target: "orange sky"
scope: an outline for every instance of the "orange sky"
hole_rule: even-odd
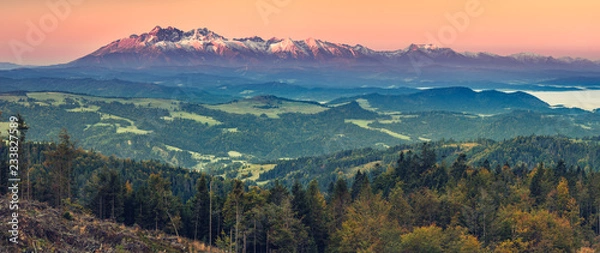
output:
[[[374,0],[368,1],[332,0],[126,0],[4,0],[0,4],[0,62],[15,62],[44,65],[68,62],[85,55],[116,39],[150,31],[155,25],[176,27],[186,31],[201,27],[206,27],[228,38],[259,35],[264,38],[277,37],[290,37],[294,39],[305,39],[309,37],[350,44],[361,44],[376,50],[392,50],[406,47],[411,43],[436,42],[459,51],[487,51],[503,55],[521,52],[531,52],[555,56],[572,56],[600,60],[600,0],[573,0],[569,1],[543,0],[427,0],[402,1]],[[67,8],[59,8],[57,13],[68,13],[59,17],[49,6],[53,3],[68,3]],[[32,26],[42,29],[42,38],[36,37],[27,39]],[[447,16],[457,17],[458,23],[448,19]],[[262,6],[263,14],[258,10],[256,6]]]

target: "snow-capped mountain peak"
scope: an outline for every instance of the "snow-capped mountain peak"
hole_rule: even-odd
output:
[[[409,64],[416,59],[428,58],[428,62],[433,62],[439,64],[453,64],[463,66],[471,65],[476,66],[483,64],[514,67],[514,64],[551,64],[554,68],[557,64],[568,65],[577,64],[577,67],[600,67],[598,63],[583,59],[561,58],[555,58],[526,53],[504,56],[486,53],[458,53],[448,47],[442,47],[432,44],[411,44],[405,49],[390,51],[377,51],[358,44],[353,46],[345,44],[329,42],[310,37],[304,40],[294,40],[290,38],[278,38],[274,37],[267,40],[257,36],[252,37],[228,39],[206,28],[194,29],[186,32],[170,26],[165,28],[157,26],[148,32],[138,35],[134,35],[114,41],[86,56],[71,63],[77,65],[100,65],[133,67],[156,66],[190,66],[212,64],[241,64],[256,63],[269,64],[287,62],[307,64],[326,62],[331,61],[337,64],[345,64],[353,62],[361,62],[388,65]]]
[[[304,49],[298,46],[295,41],[294,42],[291,38],[287,38],[271,44],[269,46],[271,52],[276,54],[278,53],[282,54],[281,53],[285,54],[288,53],[297,58],[299,57],[306,56],[307,54]]]
[[[436,50],[440,48],[437,45],[433,44],[411,44],[407,49],[407,51],[425,50]]]
[[[510,57],[511,57],[518,60],[531,60],[535,59],[536,60],[548,58],[539,54],[528,52],[521,52],[523,53],[519,53],[510,55]]]

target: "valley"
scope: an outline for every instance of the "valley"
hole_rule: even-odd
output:
[[[29,136],[31,141],[50,142],[62,128],[66,129],[83,148],[96,150],[104,154],[141,160],[158,159],[173,165],[205,171],[225,173],[233,168],[235,163],[250,164],[267,161],[323,155],[338,151],[365,148],[385,149],[396,145],[443,140],[466,141],[480,139],[502,140],[519,136],[540,135],[561,135],[579,138],[600,135],[600,115],[590,112],[567,109],[554,109],[534,97],[521,94],[494,92],[478,93],[466,88],[444,88],[421,91],[408,95],[371,95],[352,98],[341,98],[328,104],[295,100],[273,96],[261,96],[238,99],[231,102],[218,104],[199,104],[174,99],[101,97],[61,92],[11,92],[0,95],[0,109],[5,116],[21,113],[31,128]]]

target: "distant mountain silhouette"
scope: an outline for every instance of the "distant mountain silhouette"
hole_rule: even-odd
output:
[[[459,112],[483,114],[493,114],[507,112],[511,110],[549,110],[549,105],[533,96],[523,92],[508,93],[492,90],[477,92],[465,87],[451,87],[447,88],[428,89],[413,94],[403,95],[389,95],[371,94],[347,98],[343,98],[332,101],[328,104],[338,104],[361,99],[367,101],[371,107],[376,108],[381,111],[419,112],[424,111],[440,111]]]

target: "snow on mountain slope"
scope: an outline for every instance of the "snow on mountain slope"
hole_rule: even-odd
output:
[[[440,64],[463,66],[477,66],[484,64],[491,66],[512,66],[516,64],[539,65],[543,67],[570,66],[599,69],[600,64],[585,59],[557,58],[526,53],[504,56],[487,53],[460,53],[448,48],[430,44],[412,44],[403,49],[391,51],[378,51],[370,49],[359,44],[353,46],[345,44],[329,42],[313,38],[302,40],[293,40],[289,38],[273,38],[266,40],[259,37],[238,38],[228,39],[206,28],[195,29],[186,32],[170,26],[166,28],[157,26],[149,32],[138,35],[134,35],[114,41],[90,54],[71,63],[75,65],[93,65],[137,67],[152,66],[192,66],[206,64],[245,64],[252,63],[279,64],[289,62],[295,63],[316,64],[325,62],[368,63],[375,63],[387,65],[411,64],[428,61]]]

